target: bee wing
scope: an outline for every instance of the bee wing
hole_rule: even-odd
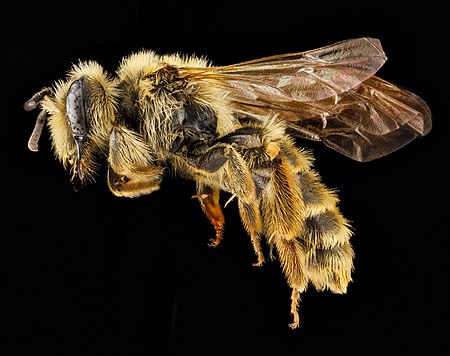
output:
[[[426,135],[430,130],[432,125],[430,109],[422,99],[413,93],[399,88],[380,78],[373,76],[358,86],[340,95],[337,101],[333,98],[304,103],[290,103],[286,105],[275,105],[263,106],[235,103],[236,111],[239,115],[265,120],[269,114],[276,115],[281,119],[287,122],[290,133],[300,137],[309,138],[305,133],[318,138],[327,146],[355,160],[362,162],[369,161],[389,154],[406,145],[417,137]]]
[[[330,97],[335,97],[353,88],[370,77],[384,64],[387,59],[378,40],[371,38],[359,38],[339,42],[335,44],[318,49],[304,52],[275,56],[217,68],[227,87],[231,90],[236,101],[250,104],[261,103],[276,103],[305,102],[321,100]]]
[[[386,61],[380,42],[371,38],[360,38],[340,42],[333,45],[310,51],[265,58],[234,65],[214,68],[220,84],[230,93],[237,114],[265,120],[271,115],[276,115],[287,122],[292,133],[301,137],[321,139],[324,144],[349,157],[358,161],[369,161],[388,154],[402,147],[420,135],[424,135],[431,129],[431,113],[425,102],[413,93],[399,88],[373,75]]]

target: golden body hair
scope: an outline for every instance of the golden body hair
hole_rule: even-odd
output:
[[[267,243],[277,255],[291,290],[292,328],[299,325],[298,305],[301,293],[311,284],[319,291],[327,289],[335,293],[345,293],[350,282],[354,255],[350,242],[352,233],[348,222],[337,208],[339,200],[335,191],[327,188],[313,168],[313,158],[310,151],[296,147],[294,136],[324,141],[326,145],[356,160],[365,161],[385,155],[401,147],[419,135],[427,134],[431,126],[429,109],[423,101],[413,94],[397,88],[373,75],[386,59],[377,39],[364,38],[345,41],[317,50],[267,58],[224,67],[212,67],[205,59],[175,55],[160,56],[151,51],[142,51],[123,58],[114,76],[108,76],[96,62],[83,62],[72,67],[65,81],[56,82],[53,88],[44,88],[24,104],[27,110],[40,106],[41,112],[29,143],[31,150],[37,150],[37,142],[43,123],[47,120],[56,156],[72,173],[72,181],[77,189],[93,178],[102,158],[108,163],[108,186],[114,195],[124,197],[135,197],[156,191],[168,166],[180,175],[196,182],[196,196],[217,234],[210,244],[215,247],[221,242],[225,220],[219,201],[221,191],[228,193],[236,200],[243,225],[248,233],[257,257],[255,265],[261,266],[265,260],[261,243]]]

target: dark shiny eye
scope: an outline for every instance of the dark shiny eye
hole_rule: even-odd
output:
[[[85,82],[83,78],[74,81],[69,88],[66,100],[66,110],[68,122],[71,129],[73,137],[75,141],[76,147],[75,176],[72,180],[76,190],[79,190],[83,186],[85,178],[83,168],[82,160],[84,149],[84,143],[86,140],[86,136],[88,132],[88,114],[86,109],[87,105],[87,92]]]
[[[73,135],[76,140],[83,140],[87,134],[88,128],[88,116],[86,108],[87,95],[86,90],[85,83],[83,78],[76,80],[71,84],[68,92],[66,100],[66,108],[67,118]]]

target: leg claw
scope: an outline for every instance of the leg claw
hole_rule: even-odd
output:
[[[264,256],[260,251],[258,254],[258,258],[257,262],[253,263],[252,265],[256,267],[260,267],[264,264],[265,260]]]
[[[220,240],[214,239],[210,239],[210,242],[208,244],[209,247],[213,247],[213,248],[217,247],[220,243]]]

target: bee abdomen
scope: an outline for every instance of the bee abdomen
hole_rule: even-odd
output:
[[[334,191],[328,188],[320,181],[320,177],[313,171],[307,171],[297,175],[302,192],[306,211],[305,230],[298,238],[304,251],[304,264],[306,276],[318,291],[328,289],[335,293],[345,293],[348,285],[351,280],[351,274],[353,267],[353,260],[354,254],[350,242],[350,238],[352,234],[348,221],[343,216],[337,207],[338,199]]]
[[[328,289],[335,293],[341,294],[346,292],[348,284],[351,280],[351,274],[353,267],[353,259],[354,255],[353,250],[349,242],[345,242],[326,249],[316,248],[311,249],[306,253],[305,272],[306,276],[318,291]]]
[[[303,238],[308,246],[315,248],[331,248],[339,244],[344,243],[349,240],[351,234],[346,219],[341,214],[337,208],[326,210],[323,212],[317,213],[307,218],[305,222],[305,231],[303,235]]]

